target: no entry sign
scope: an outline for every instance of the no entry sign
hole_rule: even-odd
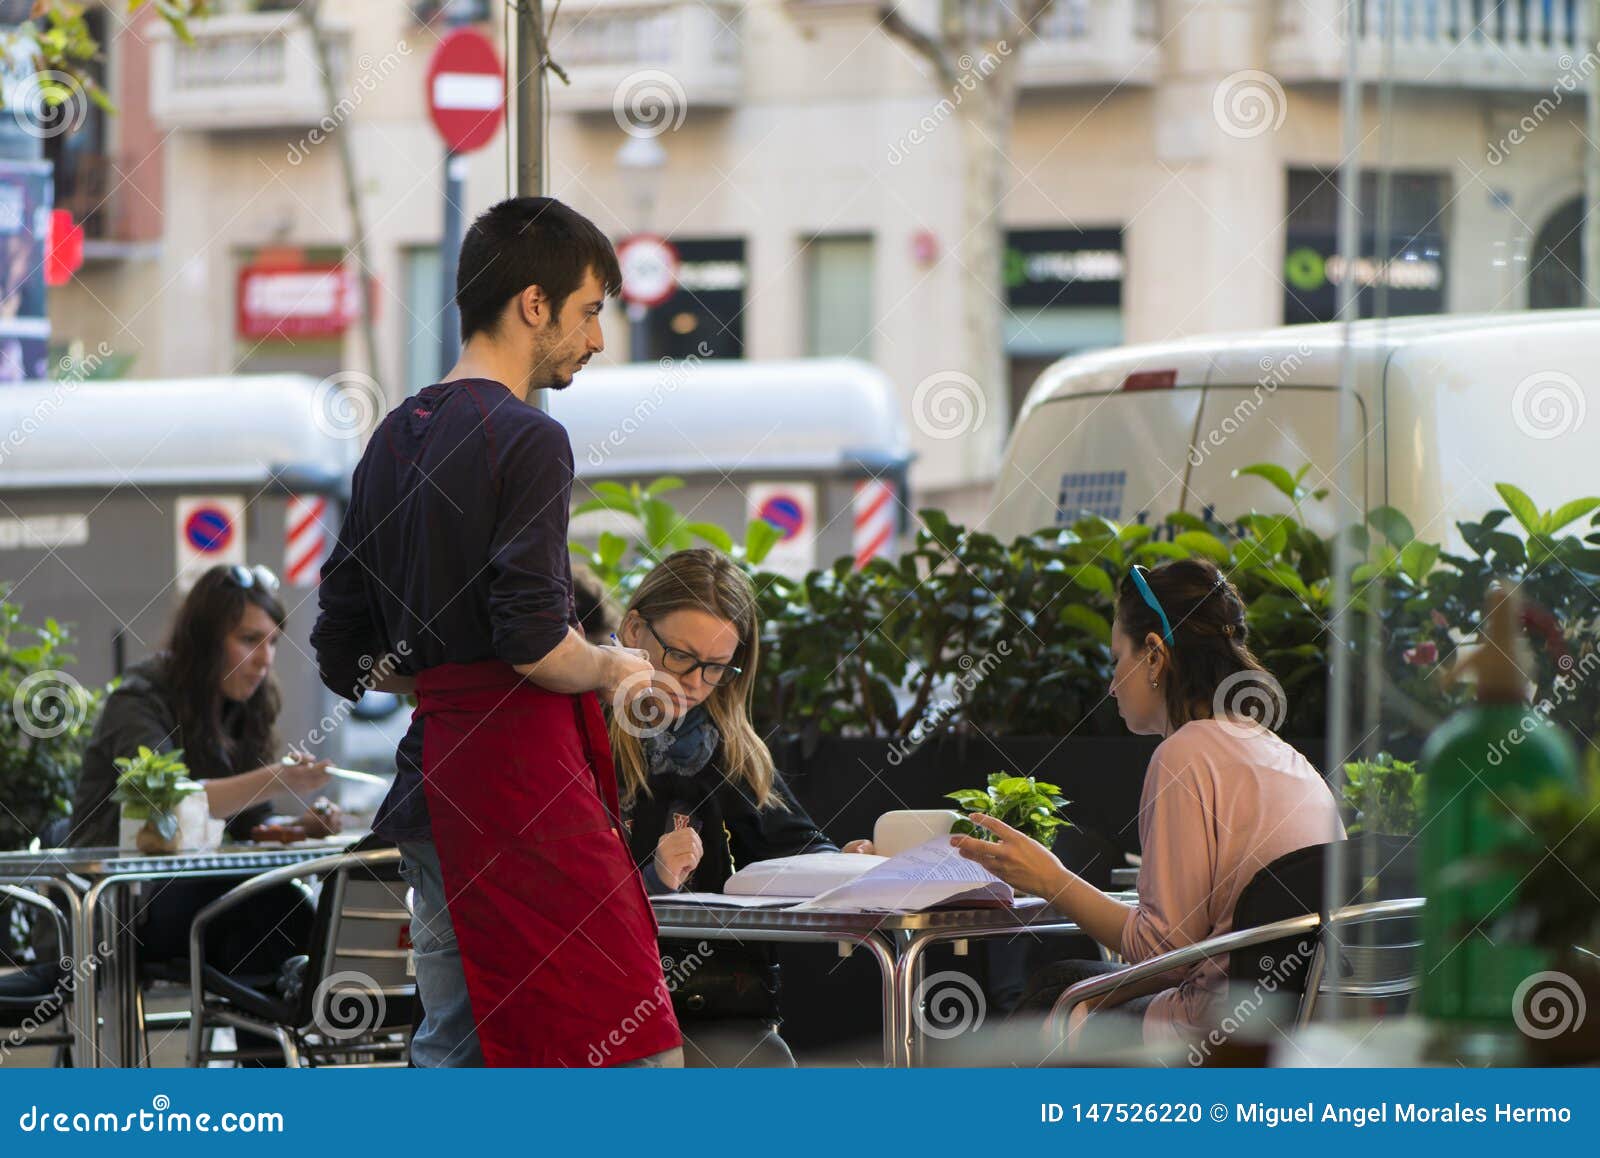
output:
[[[470,29],[457,29],[441,42],[431,58],[427,76],[429,114],[450,153],[463,154],[482,148],[492,139],[504,116],[505,92],[503,69],[493,44],[481,34]]]

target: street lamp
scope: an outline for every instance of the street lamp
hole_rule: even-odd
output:
[[[617,152],[615,159],[634,207],[634,231],[643,232],[648,228],[666,160],[666,152],[654,135],[634,132],[629,134]],[[631,301],[626,308],[630,326],[630,356],[632,361],[640,362],[649,360],[648,307]]]

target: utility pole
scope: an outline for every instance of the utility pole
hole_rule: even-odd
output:
[[[1581,267],[1586,303],[1591,306],[1600,306],[1600,148],[1596,148],[1600,141],[1600,68],[1591,73],[1587,109],[1587,141],[1584,150],[1584,176],[1583,259]],[[1589,0],[1587,26],[1580,40],[1580,47],[1585,51],[1592,51],[1596,38],[1600,36],[1600,0]]]
[[[516,15],[514,96],[515,124],[517,135],[517,192],[519,196],[542,196],[545,192],[544,152],[545,148],[545,86],[547,57],[542,0],[505,0],[513,5]]]

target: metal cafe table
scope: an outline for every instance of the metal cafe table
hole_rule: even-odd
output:
[[[888,1066],[913,1066],[921,1063],[923,1042],[916,1017],[922,960],[928,948],[936,943],[1032,934],[1075,934],[1081,929],[1034,898],[1021,898],[1014,908],[983,907],[887,913],[765,907],[735,907],[701,903],[674,903],[670,894],[651,898],[661,938],[781,942],[838,942],[859,947],[870,953],[879,966],[882,979],[884,1059]],[[1113,894],[1127,903],[1135,903],[1135,893]]]
[[[63,965],[73,998],[65,1007],[76,1043],[75,1062],[79,1067],[135,1067],[142,1063],[142,1033],[137,1021],[139,979],[134,921],[137,890],[145,882],[206,878],[247,878],[265,870],[306,862],[344,850],[363,834],[346,832],[334,838],[283,845],[243,844],[211,850],[152,857],[134,850],[111,848],[76,848],[0,853],[0,883],[24,886],[44,894],[62,906],[73,943],[64,949]],[[103,1026],[111,1031],[110,1049],[102,1047]]]

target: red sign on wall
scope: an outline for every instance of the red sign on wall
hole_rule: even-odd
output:
[[[237,288],[237,335],[247,339],[313,337],[333,337],[342,334],[360,313],[357,286],[352,272],[337,264],[310,264],[297,266],[247,267],[240,270]]]

